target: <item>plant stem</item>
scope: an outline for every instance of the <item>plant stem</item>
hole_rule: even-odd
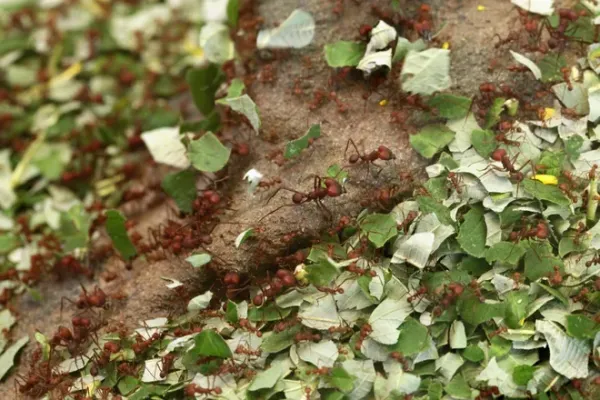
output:
[[[587,215],[587,219],[591,221],[596,221],[596,211],[598,206],[598,202],[597,198],[598,194],[598,183],[595,178],[590,181],[588,193]]]

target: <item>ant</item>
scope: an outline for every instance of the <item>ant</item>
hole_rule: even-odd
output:
[[[184,392],[186,396],[192,397],[196,398],[195,397],[196,394],[205,395],[210,395],[212,394],[219,395],[222,393],[222,389],[220,387],[208,388],[204,388],[192,383],[185,386]]]
[[[397,158],[388,147],[380,145],[377,150],[372,151],[368,154],[364,153],[364,154],[359,151],[355,143],[352,139],[348,139],[347,145],[345,150],[344,155],[346,155],[349,146],[352,145],[357,153],[351,155],[348,160],[350,164],[355,164],[360,161],[361,163],[365,163],[374,164],[375,161],[380,160],[387,161],[392,160]]]
[[[305,193],[286,187],[279,187],[270,197],[267,201],[267,204],[281,189],[293,192],[292,199],[293,205],[299,205],[313,200],[321,210],[326,212],[330,220],[332,218],[332,214],[321,201],[327,197],[338,197],[344,193],[344,189],[339,182],[332,178],[322,178],[318,176],[314,176],[313,190]],[[259,219],[259,222],[270,215],[282,208],[291,205],[283,205],[268,213]]]
[[[458,174],[457,174],[453,172],[449,172],[448,174],[448,178],[450,181],[452,185],[458,194],[462,194],[462,188],[460,183],[461,179]]]
[[[78,299],[74,301],[64,296],[61,300],[61,316],[65,300],[72,303],[76,305],[77,308],[81,309],[88,308],[86,309],[97,308],[106,308],[107,306],[106,299],[107,297],[104,291],[97,286],[96,286],[91,294],[89,294],[83,285],[81,285],[82,289]]]
[[[510,178],[518,182],[524,181],[524,174],[520,170],[525,167],[527,163],[523,165],[519,170],[515,168],[513,160],[511,160],[507,152],[501,148],[497,148],[492,154],[491,158],[496,161],[500,162],[505,170],[509,172]]]
[[[416,211],[412,210],[407,214],[405,219],[400,223],[397,226],[398,230],[399,230],[403,231],[406,235],[408,232],[408,230],[413,221],[418,217],[419,213]]]

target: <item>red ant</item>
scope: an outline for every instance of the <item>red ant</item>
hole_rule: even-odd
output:
[[[352,139],[348,139],[347,145],[345,150],[344,155],[346,155],[349,146],[352,145],[357,153],[351,155],[348,160],[350,164],[355,164],[360,161],[363,163],[368,163],[372,164],[376,161],[379,160],[387,161],[392,160],[397,158],[388,147],[381,145],[375,150],[367,154],[361,154],[356,145]]]
[[[334,179],[329,177],[323,178],[314,175],[314,180],[313,191],[305,193],[286,187],[279,187],[270,197],[267,202],[268,203],[281,189],[293,192],[292,199],[293,205],[299,205],[313,200],[321,210],[326,212],[326,213],[331,220],[332,214],[321,201],[327,197],[337,197],[343,194],[344,190],[340,183]],[[282,208],[291,205],[282,205],[259,219],[259,222],[268,216]]]
[[[106,300],[107,297],[104,291],[97,286],[96,286],[90,295],[82,284],[82,291],[76,301],[70,300],[69,298],[63,297],[61,300],[61,314],[62,316],[62,311],[65,300],[72,303],[76,305],[77,308],[81,309],[88,308],[86,309],[97,308],[106,308],[107,305]]]
[[[220,387],[208,388],[204,388],[192,383],[185,386],[184,392],[186,396],[192,397],[196,398],[195,397],[196,394],[203,395],[210,395],[212,394],[219,395],[222,393],[222,389]]]
[[[406,216],[404,220],[397,225],[398,230],[399,230],[403,231],[406,235],[408,232],[408,230],[413,221],[417,218],[419,214],[418,212],[413,210],[409,212]]]
[[[462,188],[460,182],[460,178],[457,174],[453,172],[449,172],[448,174],[448,178],[450,181],[452,185],[458,194],[462,194]]]
[[[502,163],[502,165],[507,172],[509,172],[510,178],[520,183],[524,178],[524,174],[520,170],[527,164],[523,165],[520,169],[516,169],[512,161],[507,153],[505,149],[498,148],[492,153],[491,158],[494,160]]]

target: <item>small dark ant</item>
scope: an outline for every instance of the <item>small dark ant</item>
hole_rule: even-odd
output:
[[[363,163],[374,164],[375,161],[380,160],[387,161],[396,159],[396,157],[388,147],[381,145],[375,150],[367,154],[365,153],[361,153],[352,139],[348,139],[347,145],[344,154],[345,156],[351,144],[354,148],[356,153],[351,155],[348,159],[349,164],[355,164],[359,162]],[[383,168],[379,167],[380,171]]]

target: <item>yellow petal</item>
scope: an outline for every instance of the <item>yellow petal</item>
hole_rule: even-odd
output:
[[[50,85],[54,85],[71,80],[73,78],[81,72],[82,66],[80,62],[78,62],[73,64],[68,68],[64,71],[50,80]]]
[[[388,102],[388,100],[386,99],[384,99],[380,101],[379,104],[381,106],[386,106]]]
[[[553,108],[545,108],[544,111],[544,120],[548,120],[552,118],[555,114],[555,109]]]
[[[477,8],[478,11],[484,11],[486,9],[485,6],[481,5],[478,5]]]
[[[449,49],[450,47],[450,43],[448,42],[444,42],[442,46],[443,49]]]
[[[553,175],[541,174],[537,174],[533,176],[530,178],[541,182],[546,185],[557,185],[558,183],[558,179],[557,177]]]

